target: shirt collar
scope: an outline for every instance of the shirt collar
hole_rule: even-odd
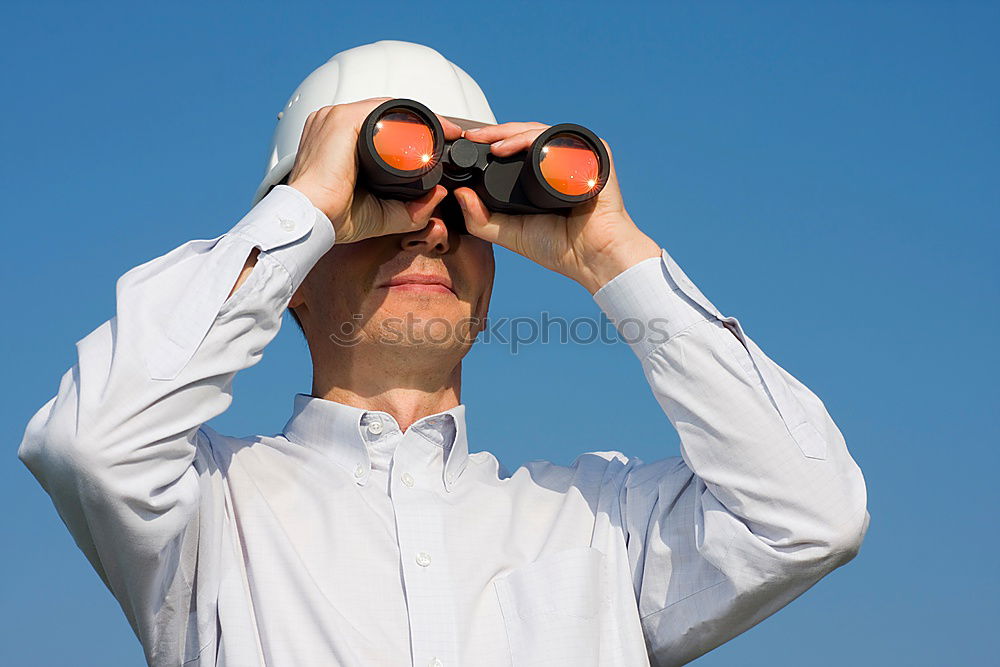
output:
[[[320,447],[360,485],[367,483],[371,470],[371,461],[361,425],[366,415],[385,414],[299,393],[295,395],[292,415],[283,429],[283,435],[290,441],[303,446]],[[464,404],[459,404],[451,409],[421,418],[409,427],[433,444],[442,448],[444,463],[441,479],[447,491],[451,491],[467,465],[468,451]]]

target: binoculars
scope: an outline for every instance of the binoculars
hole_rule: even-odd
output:
[[[375,196],[386,199],[411,200],[422,196],[440,183],[451,191],[461,186],[474,190],[490,211],[516,214],[561,213],[598,195],[607,182],[610,170],[609,156],[601,140],[587,128],[570,123],[551,126],[539,135],[526,151],[507,157],[492,155],[490,145],[461,138],[446,142],[440,121],[430,109],[415,100],[399,98],[384,102],[371,112],[362,126],[358,142],[359,184]],[[464,217],[450,192],[442,204],[445,220],[449,227],[464,234]]]

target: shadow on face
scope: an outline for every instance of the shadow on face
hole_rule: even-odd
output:
[[[413,352],[418,348],[460,358],[466,353],[485,322],[494,276],[494,262],[492,244],[470,235],[458,232],[462,219],[454,220],[457,208],[450,194],[435,210],[427,225],[421,230],[366,239],[355,243],[335,245],[313,268],[290,303],[301,322],[311,349],[330,346],[352,347],[370,345]]]

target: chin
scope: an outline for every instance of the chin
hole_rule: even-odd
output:
[[[413,289],[410,285],[391,288],[385,292],[384,298],[379,305],[379,310],[394,316],[403,316],[409,312],[422,317],[433,317],[438,316],[446,318],[459,317],[468,310],[468,306],[451,290],[438,286],[426,290],[424,285]]]
[[[373,339],[388,345],[425,349],[432,348],[436,350],[467,347],[471,343],[469,339],[472,323],[470,309],[453,296],[448,302],[443,298],[394,298],[383,303],[365,328]]]
[[[379,306],[378,310],[388,316],[402,317],[409,313],[421,317],[442,317],[448,319],[462,316],[468,309],[455,295],[431,294],[399,293],[389,295]]]

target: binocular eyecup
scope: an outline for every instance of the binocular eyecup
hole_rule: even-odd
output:
[[[461,138],[446,141],[439,119],[426,106],[414,100],[401,98],[386,101],[373,110],[363,123],[358,143],[359,184],[376,196],[387,199],[410,200],[419,198],[440,183],[450,191],[462,186],[474,190],[490,211],[515,214],[566,213],[573,207],[596,197],[607,182],[610,170],[610,160],[604,145],[593,132],[577,124],[567,123],[551,126],[539,135],[527,150],[505,157],[492,155],[490,145]],[[446,223],[464,233],[464,219],[451,192],[444,201]]]

